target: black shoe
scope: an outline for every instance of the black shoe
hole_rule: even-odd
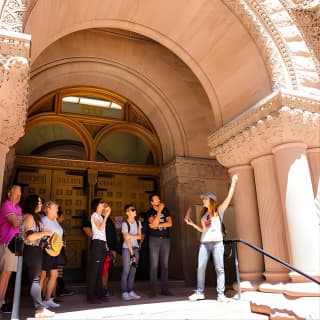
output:
[[[105,289],[105,297],[112,297],[113,296],[113,292],[111,290],[107,289]]]
[[[61,297],[65,296],[69,296],[74,295],[75,292],[72,290],[67,289],[63,289],[62,291],[57,294],[57,295]]]
[[[173,295],[170,291],[166,290],[162,290],[164,291],[161,291],[161,295],[168,296],[173,296]]]
[[[6,304],[2,304],[1,308],[1,312],[5,314],[11,314],[12,312],[12,305],[8,303],[4,303]]]

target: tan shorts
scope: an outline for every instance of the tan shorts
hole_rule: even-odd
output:
[[[15,256],[8,248],[6,244],[0,244],[0,271],[11,271],[16,272],[17,270],[18,256]]]

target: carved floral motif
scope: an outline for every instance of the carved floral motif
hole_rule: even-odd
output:
[[[21,32],[23,31],[23,27],[24,17],[26,13],[29,0],[6,0],[5,3],[0,20],[0,29],[2,29],[10,31]]]
[[[284,143],[301,141],[310,147],[320,147],[320,104],[319,100],[308,97],[295,95],[291,93],[279,92],[269,96],[269,98],[262,101],[233,121],[219,130],[209,137],[210,154],[216,157],[218,161],[226,167],[230,167],[247,164],[254,159],[260,156],[270,154],[273,147]]]

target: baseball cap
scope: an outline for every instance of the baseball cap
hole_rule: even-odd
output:
[[[203,194],[199,197],[202,199],[207,198],[211,199],[215,201],[217,201],[217,196],[215,194],[211,193],[206,193],[204,194]]]

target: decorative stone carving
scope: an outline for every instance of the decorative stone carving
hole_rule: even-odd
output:
[[[320,59],[320,4],[319,0],[296,0],[290,1],[286,0],[282,0],[283,5],[286,7],[293,20],[295,21],[297,26],[304,37],[306,42],[313,51],[316,65],[319,71],[320,67],[319,61]]]
[[[23,27],[24,17],[27,10],[28,4],[31,0],[5,0],[5,4],[0,18],[0,29],[2,29],[10,31],[21,32],[23,31]]]
[[[315,62],[314,55],[309,49],[300,31],[296,26],[291,13],[291,16],[288,11],[292,12],[288,4],[288,0],[223,0],[241,20],[255,40],[260,49],[265,60],[271,71],[273,88],[298,89],[309,94],[320,95],[320,80],[317,68],[317,62]],[[316,29],[307,28],[303,34],[308,42],[311,32],[314,45],[319,45],[319,30],[318,17],[313,18],[312,26],[315,25]],[[300,17],[305,17],[303,13]]]
[[[319,100],[283,92],[278,92],[270,96],[253,107],[236,119],[213,134],[209,138],[210,154],[216,157],[218,161],[226,167],[230,167],[247,164],[252,160],[258,157],[265,155],[270,154],[273,147],[283,143],[301,141],[305,143],[309,147],[318,147],[320,144],[320,104]]]
[[[0,113],[2,116],[0,120],[0,142],[9,147],[13,145],[24,133],[24,126],[26,118],[26,114],[28,105],[29,71],[30,70],[29,63],[30,36],[19,34],[12,32],[5,32],[1,31],[0,36]]]

